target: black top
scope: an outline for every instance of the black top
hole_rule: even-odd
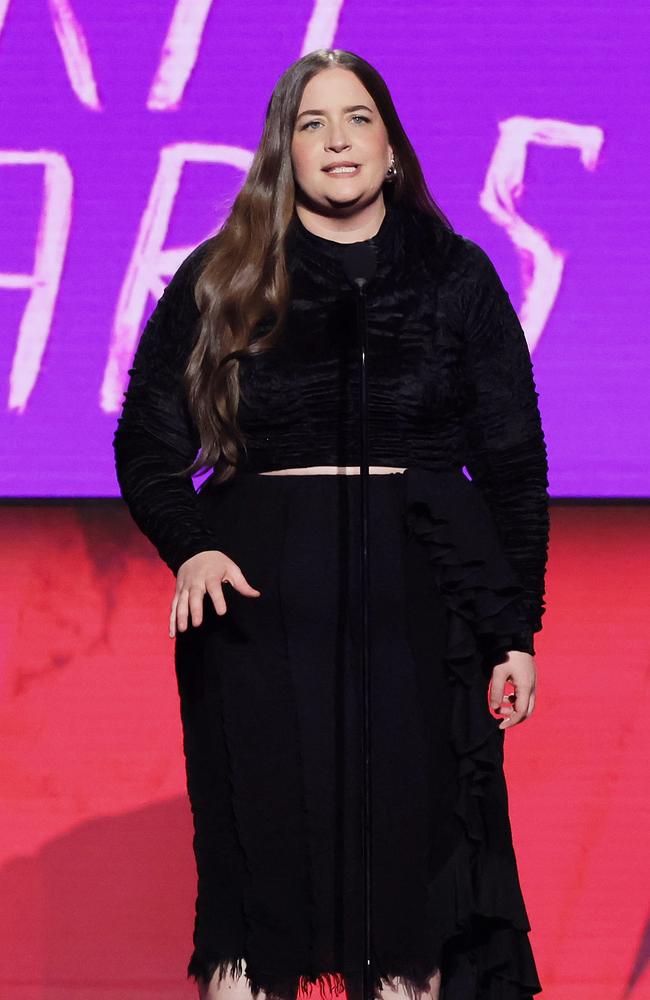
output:
[[[368,286],[369,464],[430,469],[466,468],[490,508],[506,552],[526,589],[525,616],[531,630],[517,647],[532,651],[532,633],[541,629],[549,528],[547,455],[529,349],[516,312],[490,259],[478,244],[447,229],[436,218],[403,206],[390,205],[374,239],[378,270]],[[292,293],[288,320],[277,349],[241,361],[239,423],[247,441],[240,468],[257,472],[314,465],[359,465],[359,358],[355,340],[355,294],[343,271],[344,245],[309,232],[295,213],[285,241]],[[164,473],[188,465],[199,449],[198,435],[188,413],[180,377],[194,339],[198,314],[192,285],[216,236],[209,238],[186,258],[168,285],[141,336],[114,439],[117,479],[133,518],[175,574],[186,559],[205,549],[226,549],[215,530],[203,520],[191,479],[169,479]],[[259,323],[254,339],[270,329],[271,319]]]

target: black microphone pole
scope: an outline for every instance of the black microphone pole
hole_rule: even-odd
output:
[[[361,745],[362,767],[361,793],[362,797],[361,852],[363,867],[363,923],[364,929],[363,1000],[372,1000],[371,917],[371,833],[372,829],[371,784],[370,664],[368,618],[369,587],[369,471],[368,422],[368,383],[367,372],[368,340],[366,284],[374,276],[377,266],[376,245],[371,240],[346,246],[343,261],[346,276],[356,289],[356,324],[359,340],[360,382],[360,468],[361,503],[361,640],[362,708],[362,734]]]

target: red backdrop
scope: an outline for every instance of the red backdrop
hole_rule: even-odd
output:
[[[166,633],[174,579],[118,501],[5,504],[0,525],[2,662],[0,673],[0,1000],[104,1000],[196,997],[196,986],[184,978],[190,950],[195,886],[191,818],[186,796],[172,644]],[[650,806],[646,795],[650,708],[648,693],[648,573],[650,507],[642,505],[554,505],[544,630],[537,640],[537,705],[530,719],[506,734],[506,763],[514,839],[544,995],[555,1000],[637,1000],[649,996],[646,862]]]

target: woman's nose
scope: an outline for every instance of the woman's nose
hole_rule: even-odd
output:
[[[337,135],[331,137],[326,146],[326,149],[333,149],[338,151],[344,148],[349,144],[346,138],[342,135]]]
[[[339,150],[346,147],[349,143],[345,129],[345,126],[341,123],[337,124],[332,124],[327,135],[327,139],[326,148]]]

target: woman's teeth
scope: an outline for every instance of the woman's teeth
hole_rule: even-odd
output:
[[[330,174],[343,173],[353,173],[357,171],[358,167],[357,166],[353,167],[340,167],[332,168],[326,171],[326,172]]]

